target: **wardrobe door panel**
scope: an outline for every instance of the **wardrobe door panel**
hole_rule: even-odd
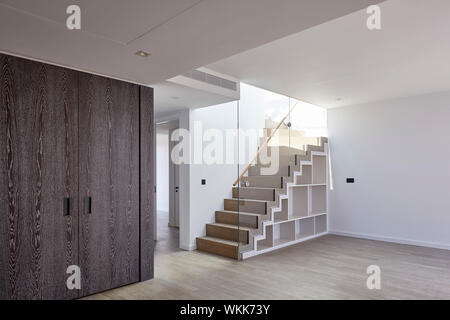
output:
[[[78,134],[77,125],[78,105],[77,74],[69,70],[0,54],[2,71],[1,80],[0,122],[1,126],[0,159],[1,171],[0,208],[2,213],[0,217],[0,242],[1,257],[0,274],[1,298],[14,299],[70,299],[78,296],[77,290],[68,290],[66,286],[66,270],[69,265],[78,264],[78,204]],[[64,216],[64,198],[72,199],[71,215]]]
[[[8,187],[7,144],[7,134],[8,130],[7,125],[7,104],[6,97],[11,94],[8,90],[9,85],[7,85],[6,79],[12,77],[8,75],[8,64],[5,56],[0,55],[0,65],[1,69],[0,78],[0,156],[0,300],[4,300],[8,298],[10,284],[9,281],[9,261],[8,230],[9,202]]]
[[[154,111],[153,88],[147,87],[140,87],[140,104],[141,148],[140,152],[141,162],[141,228],[141,273],[140,280],[143,281],[153,278],[154,274],[154,235],[155,203],[155,186],[154,163],[155,159],[154,146]]]
[[[80,74],[79,79],[80,90],[79,121],[80,127],[79,142],[80,152],[80,262],[82,269],[82,294],[86,295],[138,281],[139,277],[139,87],[135,85],[89,74]]]

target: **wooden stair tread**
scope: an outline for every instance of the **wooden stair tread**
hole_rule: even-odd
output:
[[[239,249],[241,244],[236,241],[232,241],[210,236],[205,236],[196,238],[197,250],[219,255],[235,259],[239,259]]]
[[[240,244],[240,245],[244,245],[244,243],[240,242],[242,243],[239,243],[235,241],[231,241],[215,237],[207,236],[201,236],[196,238],[204,240],[212,241],[228,245],[232,246],[236,246],[236,247]]]
[[[240,188],[253,189],[270,190],[276,189],[280,189],[281,188],[269,187],[257,187],[251,186],[247,187],[245,186],[241,186],[239,187],[237,186],[232,188],[236,189]]]
[[[283,175],[279,175],[275,174],[273,175],[262,175],[246,176],[242,177],[244,178],[257,177],[278,178],[287,177]],[[273,189],[273,187],[257,187],[257,186],[254,188],[266,188]]]
[[[255,228],[252,228],[240,226],[228,224],[213,222],[215,223],[208,223],[207,225],[215,226],[219,227],[223,227],[227,228],[243,230],[244,231],[248,231],[255,230]]]
[[[252,199],[236,198],[225,198],[225,200],[242,201],[261,202],[260,203],[270,202],[272,201],[266,200],[260,200]],[[228,211],[230,210],[225,210]]]
[[[216,211],[228,213],[235,214],[240,214],[254,216],[264,216],[264,214],[253,213],[249,212],[236,211],[226,210],[216,210]]]

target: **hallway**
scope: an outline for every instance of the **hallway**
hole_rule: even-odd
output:
[[[171,227],[168,226],[169,216],[168,212],[162,211],[158,211],[157,214],[158,221],[157,222],[157,239],[155,246],[155,255],[165,254],[183,251],[179,249],[179,228]]]

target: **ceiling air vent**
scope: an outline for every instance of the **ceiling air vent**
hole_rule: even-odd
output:
[[[203,82],[230,90],[236,91],[237,89],[237,82],[236,82],[229,80],[213,75],[207,73],[202,71],[196,70],[194,70],[183,74],[183,76]]]

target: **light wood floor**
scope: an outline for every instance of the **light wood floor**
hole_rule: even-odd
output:
[[[155,257],[155,279],[123,287],[88,297],[87,299],[450,299],[450,251],[358,239],[331,235],[242,261],[233,260],[195,251],[191,252],[178,250],[178,230],[168,227],[163,214],[158,221],[160,239],[157,243]],[[373,264],[381,267],[382,290],[367,290],[366,285],[366,267]]]

